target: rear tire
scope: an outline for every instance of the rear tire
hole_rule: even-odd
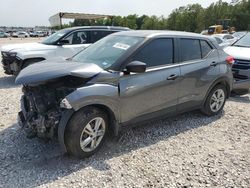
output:
[[[226,99],[228,95],[227,90],[225,86],[221,84],[219,84],[212,89],[207,97],[206,101],[205,101],[204,105],[201,110],[203,114],[208,115],[206,116],[211,116],[219,114],[223,109],[226,101]]]
[[[65,131],[64,139],[66,148],[68,153],[78,158],[83,158],[91,156],[99,150],[103,144],[108,131],[108,117],[106,113],[99,109],[94,107],[87,107],[82,109],[75,113],[67,125]]]

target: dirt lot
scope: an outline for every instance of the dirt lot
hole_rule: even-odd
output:
[[[0,187],[83,187],[199,187],[250,187],[250,95],[228,99],[223,114],[213,117],[206,117],[198,112],[187,113],[171,118],[160,118],[156,121],[149,122],[122,132],[119,138],[108,138],[104,146],[96,155],[84,160],[78,160],[62,154],[56,141],[52,141],[46,144],[36,139],[29,140],[17,124],[16,117],[19,110],[19,101],[21,94],[21,87],[14,84],[15,77],[5,75],[0,66],[0,183]],[[13,40],[0,39],[0,45],[18,42],[28,42],[32,40],[20,39]]]

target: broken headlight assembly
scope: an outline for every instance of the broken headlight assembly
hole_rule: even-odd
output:
[[[72,107],[69,102],[65,97],[60,103],[60,108],[71,109]]]
[[[7,54],[9,55],[8,56],[12,57],[16,57],[17,53],[15,52],[11,52]]]

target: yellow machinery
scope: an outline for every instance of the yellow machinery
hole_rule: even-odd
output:
[[[235,31],[235,27],[231,27],[229,26],[231,21],[230,19],[221,19],[217,21],[219,23],[216,25],[210,26],[208,29],[208,34],[210,35],[214,34],[229,33],[233,33]]]
[[[212,25],[214,26],[210,26],[208,29],[208,34],[210,35],[214,34],[218,34],[222,33],[223,29],[223,26],[221,25]]]

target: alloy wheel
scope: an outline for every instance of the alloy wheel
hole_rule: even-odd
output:
[[[213,94],[210,101],[210,107],[211,111],[216,112],[218,112],[221,108],[223,105],[225,101],[225,93],[223,89],[217,89]]]
[[[85,152],[90,152],[96,149],[101,142],[105,134],[106,128],[105,120],[101,117],[97,117],[89,121],[89,122],[85,127],[82,132],[80,139],[80,143],[81,149]]]

